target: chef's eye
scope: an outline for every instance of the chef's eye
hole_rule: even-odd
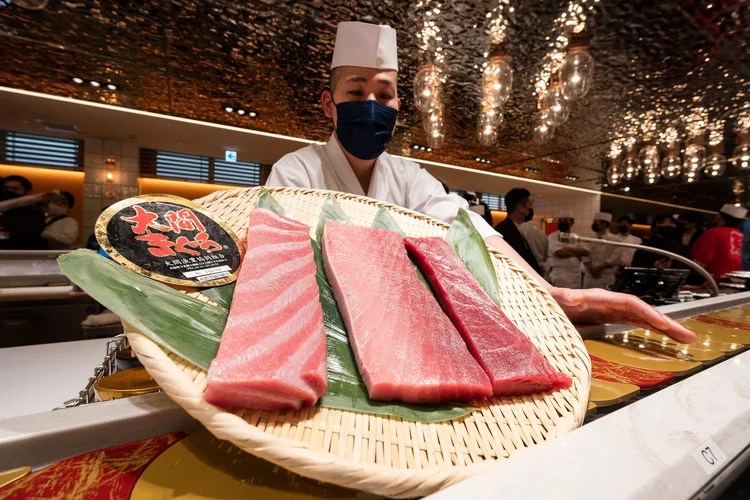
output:
[[[391,100],[392,98],[393,97],[389,94],[380,94],[379,98],[386,100]]]
[[[363,96],[363,92],[359,90],[354,90],[347,92],[351,95],[360,97]]]

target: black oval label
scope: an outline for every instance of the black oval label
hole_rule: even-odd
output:
[[[243,247],[236,235],[224,224],[199,205],[186,199],[168,195],[144,195],[118,202],[107,209],[99,218],[96,225],[96,236],[104,251],[116,261],[137,272],[154,279],[172,284],[195,287],[210,287],[230,283],[236,280],[242,257]]]

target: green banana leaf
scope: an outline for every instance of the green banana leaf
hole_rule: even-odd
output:
[[[398,232],[402,237],[406,236],[398,224],[393,218],[387,208],[381,207],[376,214],[372,226],[373,228],[384,229]],[[426,279],[414,260],[410,256],[411,263],[419,278],[425,285],[430,292],[434,295],[434,293],[430,287]]]
[[[336,200],[333,196],[329,194],[324,202],[319,220],[316,227],[315,238],[318,242],[322,242],[322,238],[324,230],[325,223],[329,221],[349,221],[348,217]]]
[[[126,269],[115,262],[89,250],[81,249],[59,257],[58,262],[63,273],[90,296],[132,325],[149,339],[206,370],[216,355],[228,315],[226,310],[208,304],[179,292],[165,285]]]
[[[229,284],[205,289],[201,290],[201,294],[205,295],[221,307],[227,310],[229,310],[235,289],[236,283],[229,283]]]
[[[499,298],[499,286],[492,258],[483,239],[471,221],[467,212],[460,207],[458,213],[445,238],[466,266],[497,305],[502,308]]]

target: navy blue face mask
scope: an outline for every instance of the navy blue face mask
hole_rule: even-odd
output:
[[[338,139],[345,150],[355,157],[362,160],[371,160],[376,158],[384,152],[392,138],[392,132],[397,121],[398,111],[373,100],[366,100],[362,101],[352,101],[335,104],[337,112],[337,122],[336,131]]]

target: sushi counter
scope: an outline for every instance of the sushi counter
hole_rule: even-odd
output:
[[[691,347],[676,345],[651,332],[614,325],[582,329],[586,336],[604,337],[586,344],[594,362],[590,412],[581,428],[497,462],[483,472],[433,494],[429,498],[563,498],[654,499],[716,498],[750,465],[750,352],[744,351],[750,343],[750,292],[659,308],[668,315],[683,321],[699,335]],[[100,482],[96,488],[111,498],[372,498],[352,490],[305,479],[244,452],[212,436],[162,392],[9,419],[0,420],[0,486],[0,498],[24,498],[34,491],[38,498],[76,497],[86,490],[92,469]],[[66,491],[50,491],[50,484],[60,485]],[[71,396],[60,394],[60,402]]]

